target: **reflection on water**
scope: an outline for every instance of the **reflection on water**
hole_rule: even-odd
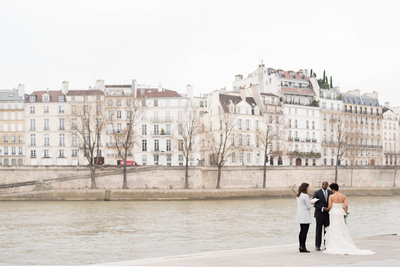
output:
[[[296,203],[295,199],[254,199],[248,200],[204,201],[172,201],[160,202],[154,201],[112,202],[0,202],[0,216],[1,220],[0,233],[0,264],[54,265],[103,263],[153,257],[221,250],[294,243],[297,243],[298,227],[295,221]],[[351,216],[347,220],[353,237],[357,237],[381,234],[398,233],[400,228],[400,197],[375,197],[369,198],[359,197],[349,198]],[[314,223],[310,229],[308,240],[314,240]]]

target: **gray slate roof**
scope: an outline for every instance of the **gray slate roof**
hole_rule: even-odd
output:
[[[363,96],[356,96],[351,94],[345,93],[342,94],[343,101],[344,103],[351,104],[359,105],[374,106],[379,107],[379,101],[376,99],[371,97]]]
[[[18,101],[18,90],[16,89],[13,89],[9,90],[0,90],[0,101]]]

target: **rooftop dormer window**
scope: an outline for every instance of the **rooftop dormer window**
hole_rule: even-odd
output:
[[[283,71],[281,70],[279,70],[279,74],[282,78],[283,77],[285,76]]]
[[[42,101],[45,102],[49,102],[49,95],[48,94],[44,94],[42,98]]]
[[[36,100],[36,96],[35,95],[31,95],[30,97],[29,95],[29,102],[35,102]]]
[[[295,72],[291,71],[289,73],[294,80],[296,78],[294,73]]]
[[[64,95],[59,95],[58,98],[58,102],[64,102]]]

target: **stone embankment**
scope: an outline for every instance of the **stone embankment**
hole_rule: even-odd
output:
[[[96,179],[97,190],[90,190],[90,176],[89,169],[83,166],[77,167],[51,167],[39,166],[34,167],[24,166],[15,168],[5,167],[0,167],[0,199],[88,199],[105,200],[158,199],[206,199],[248,197],[284,197],[293,196],[298,186],[303,182],[308,182],[313,189],[319,187],[322,181],[334,182],[334,167],[288,167],[276,166],[268,167],[267,171],[266,190],[262,189],[263,167],[223,167],[221,183],[222,190],[215,190],[217,174],[216,168],[210,167],[191,167],[189,171],[189,184],[190,190],[183,190],[184,185],[185,171],[183,167],[144,166],[128,168],[128,190],[122,190],[122,169],[118,167],[102,167],[97,170]],[[383,195],[398,194],[398,190],[393,185],[400,182],[400,173],[389,167],[360,167],[356,168],[342,167],[339,170],[339,178],[338,182],[342,189],[355,194],[376,194]]]
[[[58,200],[93,200],[102,201],[149,200],[209,200],[228,199],[251,198],[294,198],[296,193],[294,189],[286,188],[276,188],[272,189],[183,189],[80,189],[48,190],[16,193],[0,194],[0,200],[45,200],[49,201]],[[400,188],[392,189],[350,188],[346,188],[340,191],[349,196],[385,196],[396,195],[400,196]]]
[[[310,242],[308,246],[312,253],[298,253],[298,244],[278,246],[264,247],[212,252],[159,258],[132,260],[132,261],[117,262],[101,265],[124,266],[189,266],[193,267],[198,266],[227,266],[231,267],[238,266],[250,266],[254,267],[263,266],[347,266],[370,267],[378,266],[383,267],[389,267],[400,266],[400,238],[398,234],[367,237],[354,240],[356,244],[359,248],[372,250],[377,253],[375,255],[361,256],[341,255],[343,256],[325,254],[313,250],[313,246]]]

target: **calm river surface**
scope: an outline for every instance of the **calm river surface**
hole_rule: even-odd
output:
[[[295,221],[296,205],[295,199],[252,199],[251,200],[189,201],[77,202],[0,202],[0,263],[7,265],[23,264],[28,265],[77,265],[103,263],[144,258],[221,250],[297,243],[298,226]],[[348,224],[353,237],[360,237],[381,234],[400,233],[400,197],[349,197],[350,213]],[[310,228],[308,240],[314,240],[314,223]]]

